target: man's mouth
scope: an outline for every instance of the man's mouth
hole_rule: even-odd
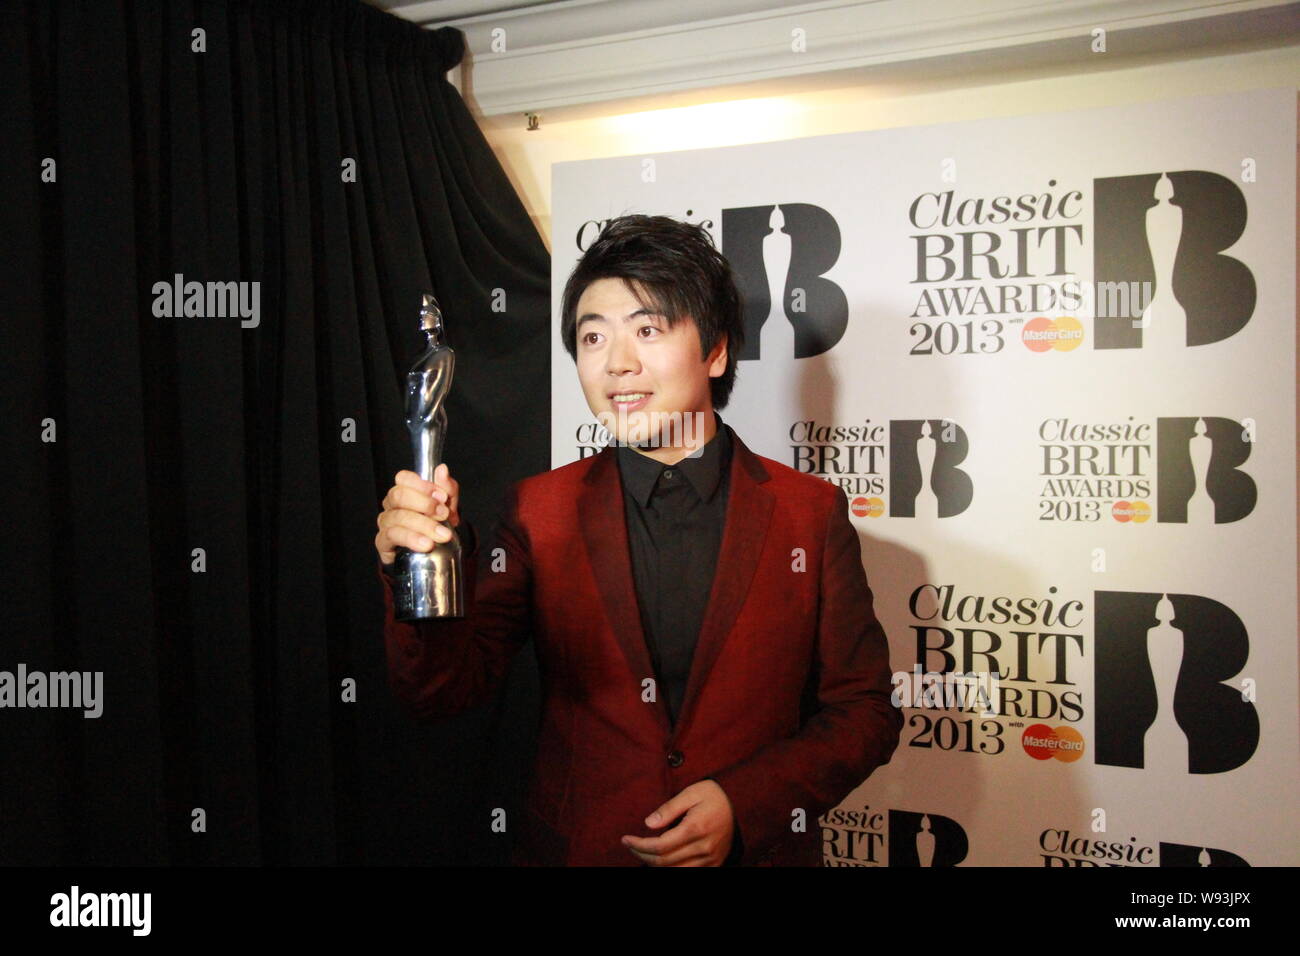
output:
[[[652,393],[644,392],[620,392],[610,396],[611,400],[616,408],[627,411],[637,410],[645,405]]]

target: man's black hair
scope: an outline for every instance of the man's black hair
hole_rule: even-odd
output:
[[[641,305],[664,316],[670,328],[686,316],[693,318],[699,332],[702,362],[725,336],[727,343],[727,365],[722,375],[709,379],[713,408],[725,408],[733,388],[744,335],[743,301],[729,263],[714,245],[709,232],[701,226],[682,222],[667,217],[635,214],[611,219],[582,257],[566,283],[562,303],[561,335],[565,348],[576,361],[577,303],[589,284],[601,278],[623,278]]]

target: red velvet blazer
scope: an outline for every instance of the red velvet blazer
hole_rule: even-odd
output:
[[[672,727],[662,695],[653,693],[653,671],[638,612],[615,448],[511,485],[488,572],[477,574],[475,554],[466,559],[468,615],[458,622],[395,623],[391,587],[384,573],[386,650],[391,688],[416,716],[453,715],[488,701],[500,685],[513,654],[533,635],[543,691],[538,746],[514,847],[516,864],[642,865],[620,841],[622,834],[655,835],[642,821],[656,807],[694,782],[710,776],[726,791],[742,838],[741,865],[820,865],[820,817],[892,757],[903,717],[892,704],[887,640],[875,612],[842,488],[751,452],[733,432],[730,492],[717,568],[678,722]]]

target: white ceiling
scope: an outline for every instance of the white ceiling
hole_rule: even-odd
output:
[[[554,0],[470,0],[363,0],[370,5],[384,9],[415,22],[444,25],[453,19],[505,12],[521,8],[546,5]]]
[[[427,28],[450,25],[459,27],[471,36],[495,26],[526,26],[529,45],[569,41],[601,35],[651,29],[682,29],[702,21],[733,17],[770,16],[775,13],[813,7],[860,6],[852,2],[793,3],[770,0],[707,0],[707,6],[699,0],[362,0]],[[959,0],[964,3],[977,5],[990,0]]]
[[[514,123],[523,112],[581,115],[600,110],[646,108],[645,103],[765,95],[775,92],[857,85],[883,86],[955,78],[988,78],[1029,71],[1062,73],[1112,69],[1146,59],[1184,59],[1249,49],[1300,44],[1300,0],[824,0],[808,3],[778,3],[762,0],[646,0],[364,0],[424,27],[455,26],[465,33],[468,52],[457,84],[481,122],[493,117]],[[1105,30],[1106,51],[1097,52],[1094,30]]]

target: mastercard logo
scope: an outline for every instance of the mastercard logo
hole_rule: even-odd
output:
[[[1082,325],[1075,317],[1061,316],[1054,319],[1035,317],[1024,324],[1021,334],[1023,344],[1032,352],[1045,352],[1051,350],[1062,352],[1072,351],[1082,343],[1084,335]]]
[[[1121,500],[1114,503],[1112,507],[1112,517],[1119,522],[1127,522],[1142,523],[1148,521],[1151,515],[1150,505],[1143,501],[1130,502]]]
[[[876,518],[881,516],[884,511],[884,504],[881,498],[875,497],[865,497],[859,496],[852,499],[850,506],[852,512],[855,516]]]
[[[1082,737],[1074,728],[1067,726],[1052,728],[1044,724],[1035,724],[1026,728],[1021,737],[1022,746],[1027,754],[1037,760],[1045,760],[1053,758],[1068,763],[1079,759],[1084,754],[1084,742]]]

